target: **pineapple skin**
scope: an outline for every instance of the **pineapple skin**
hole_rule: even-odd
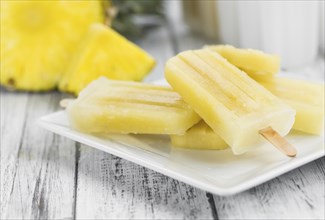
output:
[[[64,72],[72,54],[91,23],[104,21],[102,2],[97,0],[91,1],[68,1],[62,0],[26,1],[12,1],[0,1],[1,5],[1,34],[0,43],[1,47],[0,64],[1,75],[0,81],[3,86],[12,89],[34,91],[41,91],[55,89]]]
[[[101,76],[105,76],[110,79],[119,80],[141,81],[152,69],[155,65],[155,59],[139,47],[128,40],[109,27],[98,23],[90,26],[88,33],[74,54],[73,59],[59,84],[59,89],[62,91],[77,94],[91,82]]]

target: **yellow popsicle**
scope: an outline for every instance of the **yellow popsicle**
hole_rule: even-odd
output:
[[[171,141],[173,146],[184,148],[195,149],[203,149],[216,150],[220,150],[228,148],[228,146],[223,139],[221,139],[219,135],[218,135],[202,120],[197,124],[192,127],[183,135],[171,135]]]
[[[246,49],[236,48],[232,46],[228,45],[216,45],[214,46],[205,46],[205,48],[213,51],[218,53],[225,58],[231,63],[248,74],[250,76],[255,79],[264,78],[272,78],[275,74],[279,72],[280,68],[280,58],[275,55],[267,54],[261,51],[253,49]]]
[[[67,111],[71,125],[78,130],[91,133],[101,133],[105,132],[122,133],[171,134],[184,134],[187,130],[201,119],[182,99],[179,94],[168,87],[159,86],[136,82],[118,81],[109,80],[103,77],[89,84],[79,95],[77,99],[68,104]]]
[[[274,75],[269,75],[270,77],[261,74],[261,77],[256,77],[247,69],[255,69],[257,73],[267,73],[266,68],[270,73],[273,68],[275,74],[279,68],[278,58],[275,56],[263,53],[259,51],[248,49],[248,50],[236,48],[228,45],[218,45],[216,46],[207,46],[207,48],[217,52],[227,59],[232,64],[246,71],[249,75],[253,77],[275,95],[283,100],[293,108],[296,110],[295,122],[293,126],[293,129],[313,134],[321,134],[324,127],[324,84],[308,82],[300,80],[296,80],[277,77],[271,77]]]
[[[315,83],[299,80],[284,78],[277,77],[270,81],[259,81],[261,84],[275,95],[280,98],[296,110],[295,122],[293,126],[293,129],[313,134],[322,134],[324,127],[324,84],[319,83]]]
[[[165,66],[165,75],[168,82],[220,137],[231,147],[234,154],[241,154],[259,145],[264,140],[258,132],[262,129],[270,126],[281,135],[285,136],[291,129],[294,121],[295,111],[286,104],[264,88],[217,53],[207,50],[203,50],[185,51],[170,59]]]

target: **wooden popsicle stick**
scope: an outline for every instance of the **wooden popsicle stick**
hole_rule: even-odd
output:
[[[68,106],[69,102],[73,101],[75,99],[62,99],[60,102],[60,106],[64,108],[66,108]]]
[[[297,152],[294,146],[293,146],[283,137],[279,135],[276,131],[271,128],[273,127],[269,127],[262,129],[258,132],[274,146],[279,150],[286,155],[290,157],[295,157],[297,153]]]

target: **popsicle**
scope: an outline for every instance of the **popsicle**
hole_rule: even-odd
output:
[[[67,110],[69,120],[73,128],[81,131],[91,133],[121,133],[125,134],[130,133],[161,134],[184,134],[186,130],[199,121],[200,117],[182,99],[179,94],[174,91],[169,87],[159,86],[137,82],[115,81],[102,77],[92,82],[79,94],[78,98],[68,103]]]
[[[293,126],[293,129],[308,133],[319,135],[324,131],[324,84],[304,81],[280,77],[276,77],[274,81],[260,82],[264,86],[275,95],[280,98],[296,110],[295,122]],[[219,150],[227,148],[229,146],[203,121],[201,121],[192,127],[183,135],[171,135],[171,141],[173,146],[192,149],[208,149]]]
[[[275,95],[284,101],[296,110],[295,122],[292,129],[303,131],[303,132],[320,135],[324,129],[324,84],[308,82],[300,80],[296,80],[269,75],[269,77],[266,75],[260,77],[256,77],[247,69],[255,69],[257,73],[267,73],[266,69],[273,70],[275,74],[279,68],[279,62],[277,56],[266,54],[256,50],[248,49],[248,50],[236,48],[228,45],[219,45],[215,46],[205,46],[213,51],[217,52],[228,60],[232,64],[244,70],[246,70],[249,75],[252,76],[261,84]]]
[[[293,79],[276,77],[271,81],[259,81],[260,85],[261,84],[275,95],[284,101],[289,105],[296,110],[296,115],[294,124],[293,129],[302,131],[308,133],[320,135],[324,129],[324,84],[319,83],[315,83],[299,80],[295,80]]]
[[[176,147],[194,149],[199,149],[220,150],[228,148],[228,146],[222,138],[218,135],[217,135],[203,120],[198,123],[192,127],[183,135],[170,135],[172,145]]]
[[[204,48],[214,51],[218,53],[225,58],[231,63],[248,74],[250,76],[255,79],[264,78],[272,78],[275,74],[279,72],[280,68],[280,58],[275,55],[267,54],[261,51],[252,49],[246,49],[236,48],[232,46],[228,45],[216,45],[214,46],[205,46]]]
[[[219,54],[205,49],[200,50],[186,51],[181,53],[167,61],[165,68],[165,76],[168,82],[220,137],[230,146],[234,154],[242,154],[260,145],[265,139],[259,134],[267,128],[276,132],[283,137],[290,131],[294,122],[295,110],[290,107],[252,79],[246,74],[230,63]],[[290,154],[295,155],[294,149]]]

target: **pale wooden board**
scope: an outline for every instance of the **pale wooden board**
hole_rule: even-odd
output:
[[[0,95],[1,119],[1,156],[0,154],[1,160],[1,187],[0,191],[1,205],[0,210],[1,218],[5,218],[9,215],[8,210],[10,208],[10,204],[12,200],[12,196],[14,184],[16,178],[18,162],[18,156],[20,149],[21,144],[21,140],[23,133],[23,129],[25,122],[26,108],[28,100],[28,94],[12,94],[8,93],[4,95],[2,90]]]
[[[58,109],[57,104],[61,97],[61,95],[55,92],[42,94],[16,93],[7,92],[2,90],[1,95],[1,167],[1,219],[54,219],[73,218],[74,212],[74,191],[75,155],[74,142],[65,139],[44,130],[37,126],[36,121],[39,117],[50,113]]]
[[[197,189],[153,171],[122,159],[82,145],[80,148],[80,154],[78,162],[78,171],[76,213],[76,217],[82,219],[102,219],[106,218],[111,219],[212,219],[215,212],[211,207],[209,200],[205,191]],[[163,77],[163,70],[166,60],[174,54],[174,51],[170,39],[170,34],[165,27],[159,27],[146,35],[145,37],[137,42],[144,49],[154,56],[157,61],[157,65],[153,72],[145,80],[150,81]]]
[[[186,219],[212,219],[212,213],[205,192],[193,188],[163,175],[117,157],[82,145],[80,149],[79,169],[78,176],[77,211],[77,218],[88,219]]]
[[[216,205],[220,219],[324,219],[325,213],[324,214],[325,182],[325,158],[323,157],[314,162],[308,164],[302,167],[281,176],[266,183],[247,191],[234,196],[226,197],[214,196]]]

